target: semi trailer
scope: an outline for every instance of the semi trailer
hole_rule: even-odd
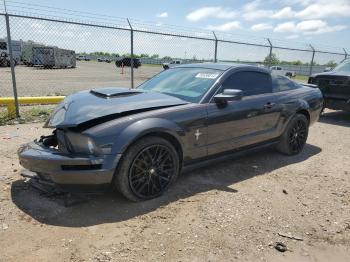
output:
[[[71,50],[62,49],[57,47],[46,47],[42,46],[38,47],[33,45],[32,50],[32,62],[34,66],[41,66],[45,68],[75,68],[76,66],[76,59],[75,52]]]

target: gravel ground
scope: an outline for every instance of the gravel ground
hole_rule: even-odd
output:
[[[342,112],[327,111],[317,124],[311,127],[308,143],[300,155],[291,157],[283,156],[270,149],[223,162],[182,175],[165,195],[157,199],[140,203],[130,203],[117,194],[112,192],[90,198],[88,202],[65,208],[61,198],[46,198],[27,185],[19,175],[20,171],[16,151],[19,145],[47,133],[39,123],[8,126],[0,126],[0,163],[2,167],[0,174],[0,261],[181,261],[350,261],[350,115]],[[277,241],[284,243],[288,250],[282,254],[273,247]]]
[[[121,74],[121,68],[116,68],[115,63],[106,63],[91,61],[77,61],[77,67],[73,69],[44,69],[32,67],[20,66],[16,66],[16,79],[19,96],[35,96],[58,95],[67,95],[77,91],[98,87],[114,86],[125,87],[130,87],[130,67],[124,69],[124,74]],[[161,66],[152,66],[144,65],[139,68],[134,70],[135,80],[135,86],[143,82],[155,74],[163,70]],[[11,73],[10,68],[0,68],[0,96],[13,96],[12,90]]]

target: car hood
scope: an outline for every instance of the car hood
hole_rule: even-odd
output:
[[[329,72],[325,72],[314,74],[313,77],[322,76],[350,76],[350,72],[338,71],[327,71]]]
[[[117,118],[120,115],[125,115],[125,113],[136,113],[145,110],[152,110],[165,107],[187,104],[188,102],[172,96],[161,93],[146,91],[138,89],[119,88],[115,88],[100,88],[79,92],[66,97],[58,106],[54,111],[44,126],[45,127],[60,128],[75,127],[83,123],[110,116]]]

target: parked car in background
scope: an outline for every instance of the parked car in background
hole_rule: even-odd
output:
[[[291,78],[296,76],[296,75],[295,71],[285,70],[280,66],[271,66],[270,68],[272,72],[278,75],[290,77]]]
[[[141,62],[140,59],[136,58],[124,57],[120,57],[122,58],[117,58],[116,62],[115,63],[117,67],[126,66],[130,67],[131,65],[131,61],[133,61],[133,67],[136,68],[140,67],[141,66]]]
[[[162,66],[163,64],[163,69],[165,70],[170,68],[171,67],[182,64],[182,61],[180,60],[175,60],[173,61],[172,61],[168,63],[163,63]]]
[[[52,181],[62,187],[76,185],[113,185],[127,198],[134,201],[150,199],[161,195],[176,179],[181,170],[197,163],[213,158],[263,146],[275,146],[279,152],[288,155],[295,155],[302,151],[306,142],[310,125],[317,121],[322,108],[323,100],[320,90],[301,85],[282,76],[270,74],[270,70],[253,66],[211,63],[183,65],[163,71],[134,89],[120,88],[102,88],[83,91],[69,96],[55,109],[45,126],[53,129],[52,135],[46,136],[20,147],[18,151],[20,163],[24,167],[39,174],[41,179]]]
[[[79,61],[90,61],[91,60],[88,56],[80,55],[76,57],[76,60]]]
[[[101,57],[97,58],[98,63],[99,62],[103,62],[110,63],[112,62],[112,59],[111,58],[103,57],[102,58]]]
[[[325,108],[329,108],[329,109],[350,111],[350,59],[344,61],[334,68],[333,70],[326,72],[315,74],[309,77],[308,82],[309,84],[313,84],[318,86],[322,93],[324,97],[325,101]]]

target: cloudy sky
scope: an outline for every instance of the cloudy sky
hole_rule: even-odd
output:
[[[109,16],[128,17],[145,21],[152,21],[159,25],[176,25],[204,30],[213,30],[224,34],[228,33],[254,41],[268,37],[276,43],[283,45],[288,45],[292,43],[299,47],[306,43],[311,43],[317,48],[329,48],[340,52],[344,46],[350,51],[350,0],[253,0],[249,1],[235,0],[217,0],[213,1],[207,0],[199,1],[177,0],[149,0],[145,1],[137,0],[118,1],[108,0],[101,1],[93,0],[62,0],[58,1],[40,0],[33,1],[25,0],[17,0],[23,3],[32,3],[60,8],[71,9],[103,14],[108,18]],[[32,23],[29,30],[46,31],[45,24],[39,23]],[[22,5],[13,0],[8,0],[9,9],[19,9]],[[65,32],[63,34],[81,35],[85,40],[92,32]],[[212,53],[203,55],[204,58],[211,57]],[[30,32],[23,26],[27,34],[35,32]],[[27,11],[37,12],[33,8]],[[190,49],[187,56],[192,56]],[[22,20],[16,23],[27,23]],[[19,27],[18,33],[23,33]],[[148,44],[154,47],[154,42]],[[249,51],[255,53],[260,50]],[[186,54],[186,50],[181,52]]]

